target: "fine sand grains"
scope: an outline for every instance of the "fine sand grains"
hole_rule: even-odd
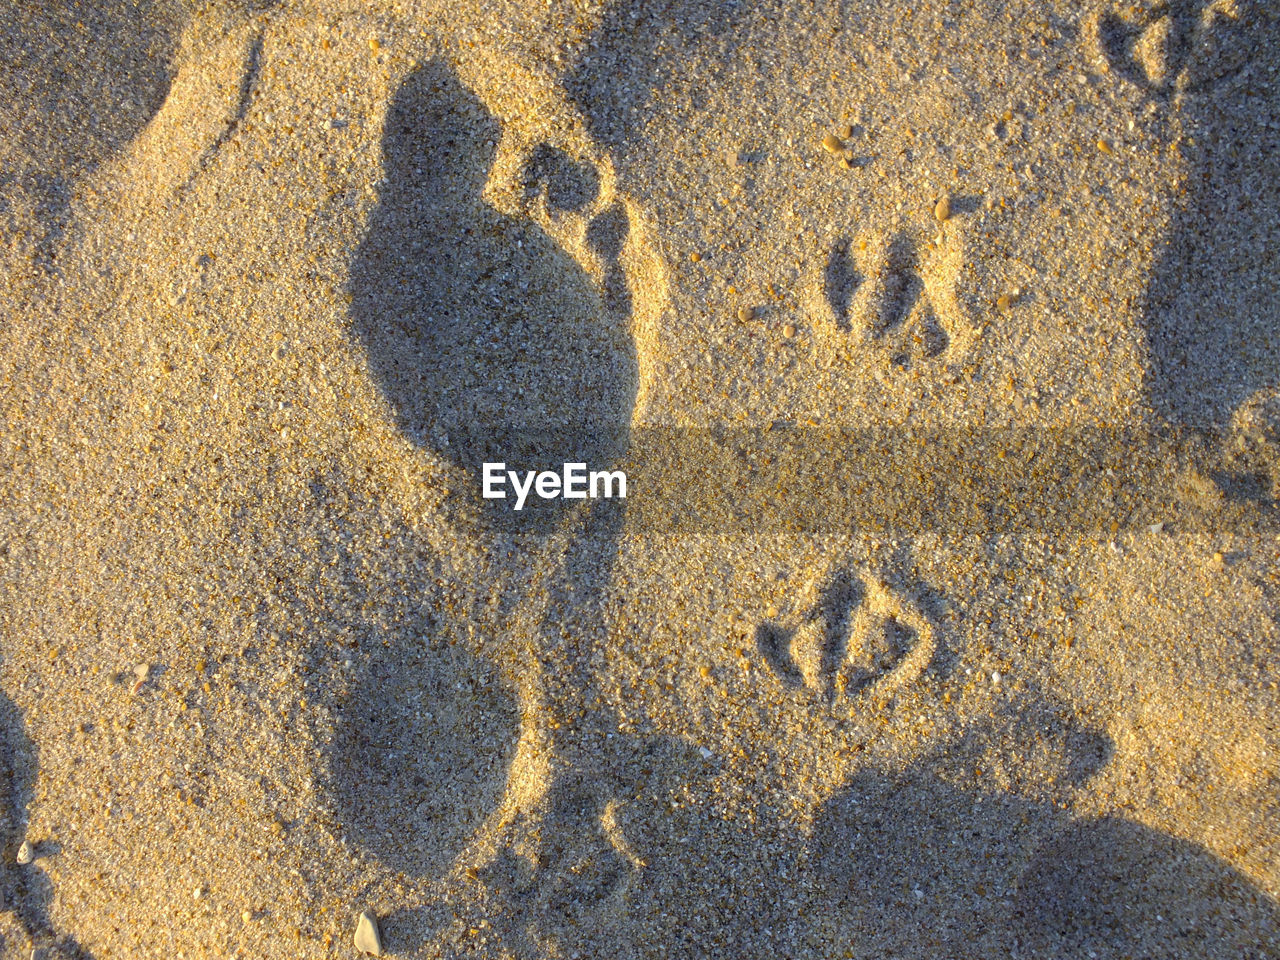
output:
[[[1280,952],[1275,489],[1280,120],[1275,17],[1263,4],[894,6],[700,3],[172,3],[155,1],[61,11],[6,6],[0,85],[0,734],[0,956],[321,958],[373,953],[406,957],[1271,956]],[[524,520],[478,494],[481,461],[531,470],[577,461],[628,473],[626,501],[548,501]]]

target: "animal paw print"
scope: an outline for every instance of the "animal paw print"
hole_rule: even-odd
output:
[[[905,229],[891,234],[840,240],[828,255],[823,277],[823,297],[836,329],[846,333],[862,332],[874,350],[898,368],[948,357],[965,347],[973,331],[959,305],[956,290],[962,262],[962,238],[957,231],[925,242]]]
[[[1159,96],[1195,92],[1209,88],[1238,74],[1245,66],[1252,50],[1261,48],[1255,39],[1262,12],[1246,0],[1219,0],[1203,5],[1192,0],[1169,0],[1143,9],[1135,6],[1123,12],[1105,13],[1092,22],[1092,40],[1095,50],[1115,72]]]
[[[936,647],[935,629],[919,608],[882,580],[839,574],[802,592],[791,617],[772,618],[757,628],[757,649],[775,677],[787,687],[808,691],[837,709],[854,697],[887,695],[917,677],[931,663]]]

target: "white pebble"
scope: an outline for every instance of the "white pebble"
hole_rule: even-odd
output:
[[[1002,674],[998,671],[993,671],[991,675],[991,682],[995,685],[999,686],[1002,680]]]
[[[354,937],[354,945],[359,952],[377,956],[381,955],[382,951],[379,926],[376,916],[369,911],[364,911],[359,916]]]

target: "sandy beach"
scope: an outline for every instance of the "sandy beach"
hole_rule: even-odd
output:
[[[844,0],[225,0],[0,1],[0,958],[583,958],[1150,958],[1280,958],[1280,7],[1272,0],[929,0],[910,7]],[[502,496],[485,496],[485,465],[501,462]],[[588,493],[566,497],[580,462]]]

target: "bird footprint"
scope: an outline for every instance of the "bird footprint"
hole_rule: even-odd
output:
[[[917,606],[881,579],[839,573],[801,592],[793,602],[793,615],[768,619],[756,631],[757,649],[772,673],[784,686],[806,691],[837,708],[853,697],[888,694],[917,677],[931,663],[936,647],[935,629]]]
[[[1110,11],[1091,21],[1090,38],[1095,52],[1115,72],[1158,96],[1203,91],[1231,78],[1243,69],[1257,44],[1250,42],[1262,12],[1255,4],[1233,0],[1216,0],[1207,4],[1184,0],[1157,3],[1144,10],[1131,8],[1123,13]]]
[[[963,237],[958,229],[950,229],[950,235],[924,240],[907,229],[841,239],[829,250],[822,278],[822,302],[835,330],[848,334],[862,334],[871,350],[898,368],[949,359],[966,347],[972,335],[972,325],[965,319],[957,298],[957,285],[963,258]]]

